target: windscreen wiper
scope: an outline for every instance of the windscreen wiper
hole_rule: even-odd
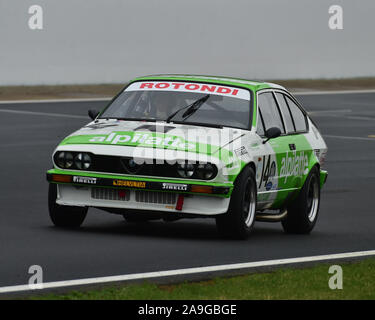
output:
[[[175,116],[181,111],[187,108],[188,108],[182,116],[184,119],[182,120],[184,120],[189,117],[198,110],[201,105],[205,102],[207,101],[207,99],[211,96],[208,94],[204,96],[195,101],[191,104],[180,108],[170,115],[166,120],[167,123],[169,123],[174,116]]]

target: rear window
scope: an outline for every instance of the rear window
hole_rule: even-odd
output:
[[[304,114],[298,106],[287,96],[286,95],[286,99],[293,118],[296,130],[297,131],[306,131],[307,129],[307,125],[306,118]]]
[[[291,133],[295,131],[295,129],[291,113],[287,104],[285,100],[285,95],[280,93],[275,93],[277,100],[279,104],[280,110],[283,116],[286,127],[288,133]]]

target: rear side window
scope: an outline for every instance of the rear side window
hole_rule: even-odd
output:
[[[296,130],[297,131],[306,131],[307,129],[306,118],[305,116],[299,107],[287,96],[286,95],[286,99],[293,118]]]
[[[258,96],[258,106],[264,122],[264,129],[267,130],[272,127],[278,127],[281,131],[282,133],[286,133],[285,132],[283,124],[279,110],[274,97],[272,93],[270,92],[266,92],[268,93],[263,93]]]
[[[279,93],[275,93],[277,100],[279,104],[280,109],[283,116],[286,127],[288,133],[294,132],[296,130],[295,129],[291,113],[287,104],[285,100],[285,96],[283,94]]]

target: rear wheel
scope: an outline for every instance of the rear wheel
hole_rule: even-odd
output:
[[[65,206],[56,204],[57,194],[57,185],[51,183],[49,186],[48,200],[49,214],[52,221],[55,226],[63,228],[78,228],[83,222],[87,214],[87,207]]]
[[[228,211],[226,214],[218,216],[216,220],[217,229],[222,236],[239,239],[246,239],[253,228],[256,213],[257,197],[257,190],[254,170],[250,167],[245,167],[237,178],[231,197]]]
[[[319,169],[315,165],[311,170],[305,182],[305,183],[298,196],[287,208],[287,217],[282,221],[282,225],[286,233],[307,234],[311,232],[315,225],[317,220],[320,202],[320,188]]]

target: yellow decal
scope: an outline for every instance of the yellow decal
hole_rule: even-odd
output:
[[[146,186],[146,182],[133,181],[121,180],[113,180],[113,185],[116,186],[128,187],[141,188],[145,188]]]

